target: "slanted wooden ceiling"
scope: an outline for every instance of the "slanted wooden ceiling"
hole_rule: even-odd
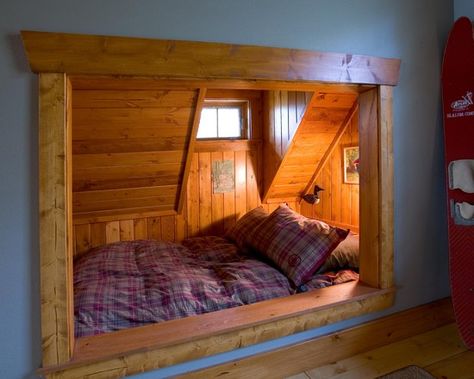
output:
[[[314,92],[305,112],[298,125],[284,154],[279,166],[264,195],[263,201],[274,199],[297,198],[312,191],[314,181],[344,133],[357,108],[357,93],[340,93]]]
[[[127,88],[120,90],[101,89],[100,87],[95,89],[72,89],[72,156],[73,210],[75,219],[87,219],[123,213],[137,213],[149,211],[175,212],[179,210],[182,199],[181,192],[185,190],[188,152],[195,137],[195,131],[199,118],[204,92],[197,89],[160,89],[148,90]],[[108,79],[118,82],[114,84],[120,87],[121,79]]]

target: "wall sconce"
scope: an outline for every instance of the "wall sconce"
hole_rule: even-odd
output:
[[[325,190],[317,185],[315,185],[313,194],[307,194],[303,196],[303,200],[310,204],[317,204],[320,202],[319,193],[319,192]]]

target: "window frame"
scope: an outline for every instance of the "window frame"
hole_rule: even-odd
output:
[[[207,108],[217,108],[217,111],[222,108],[240,108],[240,137],[218,137],[220,136],[212,137],[196,137],[196,141],[203,141],[236,140],[244,140],[249,139],[251,126],[250,123],[251,118],[249,101],[240,99],[229,99],[224,98],[220,99],[205,99],[202,109],[203,110]],[[217,125],[217,134],[219,134],[219,122]],[[198,128],[198,134],[199,132],[199,126]]]

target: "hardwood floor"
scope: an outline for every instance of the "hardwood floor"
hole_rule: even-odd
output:
[[[444,326],[362,353],[318,367],[313,368],[286,378],[290,379],[327,379],[331,378],[344,379],[368,379],[380,376],[409,365],[417,365],[423,368],[437,378],[448,379],[469,379],[474,378],[474,351],[468,351],[460,339],[455,324],[451,323]]]
[[[455,325],[451,300],[447,298],[396,313],[350,328],[341,330],[300,343],[279,349],[191,372],[177,378],[184,379],[265,379],[269,378],[304,379],[371,379],[391,372],[409,365],[416,365],[423,368],[439,379],[474,379],[474,351],[468,351],[461,341]]]

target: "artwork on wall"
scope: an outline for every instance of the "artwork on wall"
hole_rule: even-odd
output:
[[[348,147],[343,147],[343,170],[344,174],[343,179],[344,183],[349,184],[359,184],[359,146],[350,146]]]
[[[219,161],[212,161],[212,173],[213,193],[219,193],[234,192],[234,169],[232,160],[223,160]]]

